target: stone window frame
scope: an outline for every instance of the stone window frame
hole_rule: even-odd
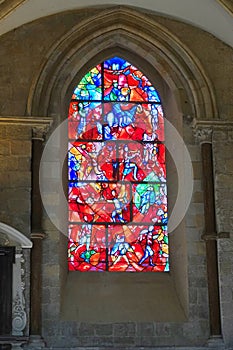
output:
[[[32,85],[28,100],[27,109],[29,115],[45,115],[54,117],[54,127],[66,118],[71,94],[75,85],[89,68],[106,58],[116,54],[125,58],[141,69],[154,85],[158,86],[158,79],[162,80],[158,90],[163,101],[165,116],[174,115],[173,124],[182,136],[183,130],[183,116],[189,119],[212,118],[218,116],[213,88],[200,63],[187,47],[165,28],[146,15],[128,8],[121,7],[105,10],[91,18],[85,19],[63,37],[51,48],[41,69]],[[169,283],[173,284],[172,290],[176,300],[172,300],[172,305],[179,304],[179,312],[173,311],[163,319],[158,311],[150,317],[147,313],[146,320],[160,321],[187,320],[189,303],[188,299],[189,287],[187,267],[189,262],[181,264],[187,260],[187,241],[185,231],[185,225],[183,221],[179,228],[179,234],[175,234],[174,245],[170,239],[171,255],[171,266],[176,267],[167,275],[168,281],[161,280],[153,281],[158,286],[163,284],[162,292],[171,287]],[[60,275],[61,297],[60,301],[61,309],[61,316],[65,319],[85,320],[86,313],[77,306],[76,310],[79,315],[73,315],[69,312],[72,302],[68,308],[65,301],[67,283],[71,275],[67,277],[66,260],[66,249],[62,248],[60,252]],[[132,316],[129,312],[127,315],[111,317],[111,321],[124,319],[135,319],[143,321],[141,315]],[[168,188],[168,194],[170,202],[175,199],[177,189],[173,186],[172,190]],[[170,173],[174,180],[176,170],[171,160]],[[61,247],[66,247],[66,237],[60,236]],[[81,280],[76,284],[71,280],[72,289],[79,288]],[[109,285],[109,281],[102,280],[102,285]],[[143,279],[138,283],[143,285],[147,282]],[[183,254],[178,254],[183,246]],[[179,252],[174,255],[171,250]],[[91,20],[93,27],[88,26]],[[95,317],[92,321],[99,322]],[[138,24],[143,30],[138,30]],[[86,32],[83,38],[82,32]],[[86,320],[90,321],[89,315]],[[95,283],[92,278],[91,283]]]

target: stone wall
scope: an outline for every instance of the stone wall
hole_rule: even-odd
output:
[[[0,123],[0,133],[1,137],[0,146],[0,190],[1,194],[0,209],[1,214],[0,221],[1,221],[16,228],[28,236],[30,233],[30,204],[31,182],[31,128],[18,125],[10,124]]]
[[[214,89],[217,102],[219,118],[223,120],[233,120],[233,107],[231,101],[233,98],[233,92],[232,88],[227,88],[232,85],[231,79],[233,67],[232,60],[232,48],[228,46],[210,34],[202,31],[196,28],[180,22],[164,18],[152,16],[154,19],[166,27],[179,38],[198,59],[204,68],[206,74],[212,82]],[[207,119],[211,119],[217,116],[208,116]],[[207,117],[204,115],[203,119]]]
[[[39,70],[43,64],[48,54],[59,39],[82,20],[95,13],[98,13],[98,9],[83,10],[70,12],[55,15],[32,22],[2,36],[0,56],[1,63],[0,70],[1,79],[0,84],[0,115],[25,115],[27,100],[30,93],[30,87]],[[221,119],[232,119],[232,89],[227,88],[231,85],[231,77],[233,72],[232,57],[232,49],[211,35],[199,29],[187,24],[153,15],[154,22],[160,23],[166,27],[185,44],[201,63],[208,76],[214,85],[215,92],[218,103],[218,109]],[[218,116],[207,116],[210,118]],[[203,115],[203,119],[207,117]]]
[[[214,131],[213,138],[215,173],[216,203],[216,208],[218,231],[223,232],[230,233],[229,238],[220,239],[218,243],[219,262],[220,284],[220,288],[223,334],[225,337],[227,345],[229,346],[233,344],[233,282],[232,278],[233,268],[233,238],[232,234],[233,220],[233,208],[232,204],[233,188],[232,184],[233,174],[233,160],[232,156],[233,142],[233,128],[226,125],[225,130]]]

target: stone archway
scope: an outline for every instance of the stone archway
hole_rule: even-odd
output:
[[[12,344],[15,348],[26,341],[26,337],[28,320],[28,302],[26,296],[29,292],[29,285],[25,271],[27,265],[26,261],[29,261],[29,253],[33,243],[23,234],[14,228],[2,222],[0,224],[0,242],[2,254],[13,254],[11,261],[11,267],[8,262],[8,270],[11,271],[10,275],[13,281],[9,281],[9,286],[11,286],[12,302],[9,300],[12,309],[11,314],[11,328],[9,324],[9,332],[11,330],[10,334],[7,339],[1,339],[1,343],[6,344]]]
[[[120,54],[143,70],[150,79],[152,83],[156,80],[160,82],[158,90],[162,96],[166,94],[162,91],[168,89],[173,97],[179,113],[179,119],[182,124],[181,116],[185,115],[198,120],[205,119],[218,119],[218,115],[213,87],[200,63],[190,50],[165,28],[146,16],[128,8],[122,7],[103,11],[99,14],[81,22],[54,45],[46,57],[38,75],[33,82],[28,100],[27,111],[29,115],[43,116],[48,115],[54,117],[55,125],[66,118],[68,106],[72,90],[87,69],[92,67],[102,59],[114,54]],[[181,304],[185,312],[188,303],[187,296],[181,294],[185,302]],[[185,290],[187,286],[187,281],[183,282],[179,288]],[[73,287],[75,281],[71,281]],[[143,31],[138,29],[143,27]],[[181,275],[183,271],[179,271]]]

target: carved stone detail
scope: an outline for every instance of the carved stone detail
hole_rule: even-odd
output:
[[[0,233],[0,245],[3,246],[9,246],[11,242],[10,241],[7,235],[3,233]]]
[[[198,143],[212,143],[212,139],[213,129],[210,127],[205,127],[199,126],[195,128],[193,133]]]
[[[36,125],[38,126],[33,126],[32,131],[32,139],[40,140],[44,141],[46,135],[48,131],[50,126],[48,125]]]
[[[24,329],[26,325],[26,317],[24,301],[20,297],[19,293],[17,291],[17,294],[13,303],[13,309],[12,311],[13,315],[12,326],[14,335],[20,335],[24,334],[22,332]]]
[[[215,132],[223,131],[226,132],[233,129],[233,122],[231,121],[217,120],[216,119],[210,120],[197,120],[195,117],[191,122],[191,126],[193,130],[193,134],[195,137],[197,142],[200,143],[213,143],[215,135]]]
[[[15,257],[15,263],[13,266],[13,289],[12,320],[12,335],[19,336],[23,336],[23,331],[26,327],[27,319],[25,308],[25,303],[24,294],[25,286],[24,277],[25,271],[23,265],[24,261],[22,249],[17,247]]]

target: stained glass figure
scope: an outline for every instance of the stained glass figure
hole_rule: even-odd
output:
[[[102,108],[100,103],[91,103],[80,101],[78,102],[71,102],[69,110],[69,124],[68,133],[69,139],[82,139],[89,140],[87,139],[96,140],[102,140]]]
[[[81,80],[74,90],[70,104],[68,129],[69,143],[68,149],[69,213],[69,237],[68,254],[69,270],[84,271],[109,271],[146,272],[169,271],[169,256],[167,226],[168,222],[167,213],[167,198],[163,110],[158,92],[144,74],[130,63],[122,58],[113,57],[91,69]]]
[[[105,271],[107,258],[106,257],[106,249],[104,248],[106,244],[106,239],[105,226],[98,225],[85,224],[80,225],[69,225],[69,230],[68,261],[70,270],[89,271]]]
[[[152,224],[150,225],[135,225],[109,226],[108,231],[108,251],[109,257],[108,261],[109,267],[109,271],[128,271],[132,272],[161,271],[169,271],[168,254],[168,243],[167,226],[157,226]]]
[[[118,57],[113,58],[105,61],[104,64],[104,99],[110,101],[128,101],[135,102],[133,101],[142,102],[144,101],[149,102],[160,102],[158,94],[156,90],[142,72],[125,60]]]

